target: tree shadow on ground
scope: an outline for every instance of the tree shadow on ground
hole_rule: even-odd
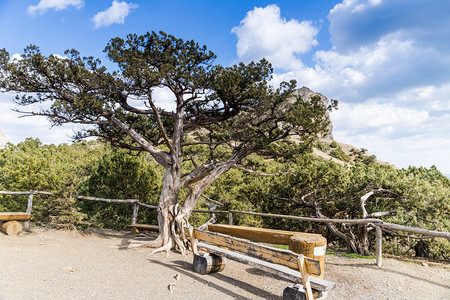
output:
[[[129,245],[146,242],[155,239],[157,235],[151,233],[147,235],[143,234],[133,234],[129,232],[125,231],[107,231],[100,229],[89,229],[79,230],[78,232],[84,236],[94,236],[105,239],[121,239],[120,245],[116,246],[120,250],[127,250],[131,249]]]
[[[333,265],[338,267],[343,266],[362,268],[367,268],[378,271],[382,271],[388,273],[393,273],[413,279],[426,282],[440,287],[448,288],[448,286],[443,284],[438,283],[434,281],[428,279],[424,277],[418,276],[413,275],[408,273],[399,271],[397,270],[391,269],[388,267],[379,267],[375,264],[365,264],[353,263],[355,264],[349,263],[345,264],[339,263],[327,262],[327,265]]]
[[[267,299],[277,299],[281,297],[279,296],[237,279],[229,277],[219,273],[215,273],[209,274],[203,277],[199,274],[194,273],[192,269],[192,264],[184,261],[179,260],[173,261],[170,263],[164,263],[154,259],[149,259],[150,262],[164,266],[170,268],[206,285],[222,292],[231,297],[235,299],[252,299],[250,298],[246,298],[239,294],[206,279],[210,276],[216,279],[223,281],[239,288],[259,297]]]

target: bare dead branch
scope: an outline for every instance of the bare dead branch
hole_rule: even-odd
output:
[[[377,188],[379,189],[374,189],[367,193],[363,195],[360,199],[360,206],[363,218],[367,218],[368,216],[367,210],[366,210],[365,206],[365,202],[373,195],[377,193],[384,193],[391,194],[397,197],[401,197],[402,196],[392,191],[384,189],[385,188]]]
[[[388,211],[384,212],[375,212],[367,215],[367,218],[378,217],[389,216],[393,216],[397,215],[397,212],[395,211]]]
[[[216,203],[217,204],[221,206],[225,205],[224,204],[216,200],[214,200],[210,198],[203,194],[201,196],[210,202]]]

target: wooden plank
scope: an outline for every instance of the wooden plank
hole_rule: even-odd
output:
[[[442,238],[450,239],[450,233],[448,232],[443,232],[435,231],[419,228],[400,225],[388,223],[384,223],[379,225],[380,226],[387,229],[401,231],[413,233],[420,234],[427,236],[441,237]]]
[[[33,192],[28,191],[24,192],[20,192],[6,191],[0,191],[0,195],[27,195],[31,193]]]
[[[318,234],[300,232],[277,230],[264,228],[260,228],[220,224],[213,224],[208,226],[209,231],[229,235],[234,238],[234,237],[241,238],[255,242],[260,242],[274,244],[289,245],[289,250],[295,253],[304,255],[308,258],[319,260],[321,272],[317,272],[315,268],[310,263],[306,264],[311,275],[319,276],[323,279],[324,275],[325,253],[326,245],[327,241],[322,235]],[[315,250],[317,246],[324,249],[319,255]]]
[[[144,203],[142,203],[138,201],[139,202],[135,202],[139,205],[147,208],[154,209],[158,209],[158,206],[146,204]]]
[[[272,247],[259,244],[245,240],[217,233],[207,232],[195,229],[194,230],[194,237],[199,240],[211,243],[225,249],[240,252],[253,257],[273,263],[285,266],[298,271],[298,254],[288,250],[278,249]],[[321,270],[319,261],[307,258],[308,264],[308,271],[312,274],[320,276]]]
[[[192,251],[194,255],[198,255],[199,253],[197,245],[198,241],[197,240],[194,236],[194,228],[190,226],[189,228],[185,228],[185,234],[188,235],[191,242]],[[186,232],[187,229],[187,234]]]
[[[324,223],[335,223],[356,224],[379,223],[383,223],[383,221],[379,219],[337,219],[319,218],[307,217],[303,217],[287,215],[261,213],[246,211],[242,211],[230,210],[230,212],[235,213],[245,214],[258,216],[275,218],[290,219],[304,221]]]
[[[270,229],[231,225],[219,224],[212,224],[208,226],[208,231],[215,232],[249,240],[254,242],[271,243],[269,244],[290,245],[290,238],[294,235],[323,237],[319,234],[316,234],[300,232],[277,230]]]
[[[159,227],[158,225],[140,224],[132,224],[126,226],[131,228],[131,233],[136,234],[143,232],[141,233],[155,232],[159,232]]]
[[[136,224],[138,216],[139,207],[138,202],[135,202],[134,205],[133,209],[132,220],[131,219],[132,224]]]
[[[0,212],[0,221],[14,221],[12,220],[21,221],[26,221],[30,219],[31,218],[31,214],[26,213],[22,212]]]
[[[382,228],[381,230],[380,226],[376,226],[376,263],[378,267],[381,267],[382,265]]]
[[[198,242],[197,244],[200,250],[201,250],[237,261],[241,263],[248,264],[257,268],[263,270],[281,277],[293,282],[297,283],[301,283],[301,273],[297,271],[284,266],[272,263],[253,257],[240,253],[239,253],[216,246],[207,244],[202,242]],[[327,291],[335,288],[335,283],[318,278],[314,277],[310,277],[311,287],[316,290],[321,291]]]
[[[30,191],[15,192],[11,191],[0,191],[0,195],[21,195],[34,194],[49,195],[53,195],[53,193],[51,192],[40,191],[32,190]]]
[[[130,224],[132,225],[127,225],[127,227],[142,229],[148,230],[151,231],[159,231],[159,229],[158,225],[141,224]]]
[[[306,257],[314,259],[320,261],[320,269],[322,270],[320,278],[324,279],[325,255],[326,253],[327,239],[320,235],[319,236],[307,235],[293,235],[290,240],[289,250],[295,253],[302,254]],[[315,273],[309,272],[313,275]]]
[[[96,201],[111,203],[135,203],[139,201],[136,199],[110,199],[94,197],[77,195],[73,195],[74,198],[83,200]]]
[[[309,276],[305,261],[305,257],[302,255],[300,255],[298,259],[298,263],[300,272],[302,277],[302,282],[304,287],[307,300],[314,300],[313,295],[311,288],[310,276]]]

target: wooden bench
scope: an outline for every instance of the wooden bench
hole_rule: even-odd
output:
[[[220,224],[210,224],[208,227],[208,231],[220,233],[260,243],[283,245],[289,246],[289,250],[299,254],[302,254],[310,258],[319,260],[321,268],[321,274],[319,278],[324,278],[324,273],[325,257],[327,241],[323,236],[319,234],[300,232],[279,230],[232,225]]]
[[[138,234],[140,233],[147,234],[151,232],[159,232],[159,228],[158,225],[139,224],[131,224],[131,225],[126,226],[131,228],[131,233],[134,234]]]
[[[288,250],[279,249],[223,234],[198,230],[191,228],[185,228],[185,232],[190,238],[194,255],[193,267],[195,272],[202,274],[222,271],[225,266],[225,258],[231,259],[239,262],[244,263],[292,281],[294,284],[286,288],[283,292],[283,299],[287,300],[294,299],[304,299],[308,300],[317,299],[325,299],[328,291],[335,287],[334,283],[308,275],[313,275],[320,276],[321,270],[319,261],[314,259],[308,258]],[[199,250],[206,252],[202,254]]]
[[[31,214],[20,212],[0,212],[0,231],[4,232],[9,235],[15,235],[19,234],[22,230],[22,224],[18,221],[27,221],[31,218]]]

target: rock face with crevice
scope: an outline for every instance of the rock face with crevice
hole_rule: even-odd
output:
[[[330,103],[329,99],[325,96],[319,93],[313,91],[307,87],[303,87],[294,91],[294,95],[296,96],[300,96],[305,100],[309,100],[314,96],[319,96],[325,106],[328,106]],[[327,133],[321,138],[333,139],[333,137],[332,132],[333,128],[331,120],[329,125]],[[328,110],[326,113],[328,119],[330,119],[330,116]]]
[[[355,164],[355,159],[371,158],[372,154],[365,149],[352,146],[352,145],[342,143],[335,141],[332,133],[333,129],[333,125],[330,118],[330,114],[327,110],[326,117],[330,120],[327,132],[322,136],[320,138],[318,143],[313,150],[313,155],[326,160],[330,160],[343,165],[348,166]],[[319,96],[324,105],[328,106],[330,103],[329,99],[325,96],[306,87],[303,87],[294,91],[294,96],[301,96],[305,100],[309,100],[315,96]],[[395,168],[397,167],[386,162],[378,161],[374,155],[373,160],[381,164],[389,164]],[[336,153],[342,153],[337,157]]]
[[[7,142],[6,136],[5,135],[2,129],[0,127],[0,148],[2,148],[6,146]]]

